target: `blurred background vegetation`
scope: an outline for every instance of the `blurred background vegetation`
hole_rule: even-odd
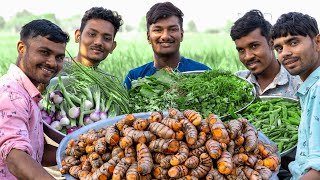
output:
[[[191,20],[188,22],[184,22],[184,31],[185,29],[184,39],[181,45],[181,55],[190,58],[214,68],[229,70],[233,72],[244,68],[239,60],[234,44],[229,35],[230,28],[233,22],[227,21],[224,27],[216,28],[208,28],[201,32],[199,32],[195,22]],[[117,46],[113,53],[108,56],[106,60],[101,63],[100,67],[110,73],[118,77],[121,82],[130,69],[137,67],[153,60],[153,52],[151,46],[147,43],[146,30],[146,22],[145,17],[141,17],[140,21],[137,26],[124,23],[119,32],[116,36]],[[15,63],[17,55],[16,48],[16,44],[19,39],[19,33],[22,26],[26,23],[34,19],[44,18],[49,20],[59,25],[59,26],[70,34],[71,39],[67,46],[67,49],[71,56],[75,56],[78,51],[78,45],[74,41],[74,32],[80,25],[82,15],[75,15],[62,19],[56,18],[55,14],[49,13],[47,14],[35,15],[26,10],[18,12],[15,16],[7,20],[0,16],[0,60],[0,75],[5,73],[10,63]]]

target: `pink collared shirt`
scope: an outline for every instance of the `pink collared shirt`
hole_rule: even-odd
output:
[[[0,78],[0,180],[4,179],[9,180],[14,180],[16,179],[9,171],[5,162],[8,154],[12,149],[18,149],[24,151],[30,155],[38,162],[41,163],[44,149],[44,145],[43,124],[40,111],[38,104],[42,97],[39,91],[21,69],[15,65],[11,64],[7,73]]]

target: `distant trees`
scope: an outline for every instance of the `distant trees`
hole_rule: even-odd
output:
[[[11,19],[7,20],[0,16],[0,31],[10,31],[15,33],[20,31],[22,26],[28,22],[34,19],[44,18],[49,20],[59,25],[63,29],[68,32],[73,31],[78,28],[80,28],[81,20],[82,15],[76,15],[62,19],[57,18],[54,13],[50,13],[38,15],[33,14],[27,10],[23,10],[15,14]],[[120,28],[119,32],[129,32],[134,31],[145,32],[147,31],[146,22],[146,16],[142,16],[137,24],[138,25],[125,24]],[[233,22],[229,20],[224,27],[210,27],[203,31],[206,33],[213,33],[226,32],[230,31],[230,27],[232,26]],[[199,31],[197,26],[194,20],[189,20],[184,26],[185,32],[191,32],[195,33]]]

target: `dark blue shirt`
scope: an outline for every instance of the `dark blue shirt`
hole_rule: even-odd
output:
[[[131,89],[132,86],[131,82],[132,80],[136,80],[140,77],[142,78],[146,76],[150,76],[156,73],[157,70],[154,66],[154,62],[149,62],[149,63],[133,69],[129,71],[124,81],[125,87],[126,85],[127,89]],[[200,70],[210,70],[212,69],[203,64],[187,58],[181,57],[178,67],[176,71],[181,72],[191,71]]]

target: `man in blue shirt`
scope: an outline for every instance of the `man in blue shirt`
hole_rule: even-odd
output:
[[[317,23],[314,18],[306,14],[295,12],[289,12],[280,16],[277,21],[271,29],[271,37],[273,41],[273,46],[278,54],[279,61],[288,71],[291,75],[299,75],[303,83],[298,90],[296,94],[299,97],[302,111],[301,116],[301,121],[299,126],[297,150],[295,160],[289,164],[289,169],[292,175],[292,179],[308,180],[313,179],[320,179],[320,118],[320,37]]]
[[[171,68],[175,71],[183,72],[187,71],[202,70],[211,70],[208,66],[187,58],[181,56],[179,51],[180,45],[183,39],[183,14],[181,10],[175,6],[170,2],[164,2],[162,3],[158,3],[152,6],[146,15],[147,27],[147,35],[148,43],[151,44],[152,48],[154,52],[154,61],[146,64],[142,66],[130,70],[124,81],[127,89],[131,89],[132,84],[131,81],[140,78],[153,75],[156,71],[167,67]]]

